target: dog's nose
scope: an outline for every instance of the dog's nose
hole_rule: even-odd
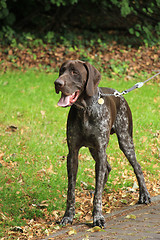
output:
[[[55,86],[58,88],[62,88],[64,85],[64,81],[60,79],[57,79],[55,82]]]
[[[55,85],[55,89],[57,94],[60,92],[58,91],[62,91],[61,90],[64,85],[64,81],[62,79],[58,78],[54,83]]]

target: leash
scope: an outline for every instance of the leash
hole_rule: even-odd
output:
[[[100,92],[99,93],[99,98],[98,102],[100,99],[100,102],[101,102],[101,97],[110,96],[121,97],[119,96],[124,95],[136,89],[136,88],[140,88],[147,82],[160,74],[160,70],[158,73],[153,76],[142,82],[139,82],[135,84],[135,85],[128,89],[121,92],[117,91],[117,90],[112,94],[104,94]],[[99,103],[101,104],[103,103],[101,103]]]

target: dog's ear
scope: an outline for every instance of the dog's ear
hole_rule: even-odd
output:
[[[86,88],[86,92],[88,96],[93,96],[95,92],[95,90],[97,87],[100,81],[101,77],[101,76],[98,70],[89,63],[86,63],[85,61],[84,65],[87,71],[87,75]]]

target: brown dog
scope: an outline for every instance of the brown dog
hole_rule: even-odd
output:
[[[136,175],[139,186],[139,203],[150,203],[151,199],[146,187],[144,177],[141,168],[136,159],[132,135],[132,117],[130,109],[126,101],[123,96],[114,96],[115,89],[103,88],[97,88],[101,77],[97,69],[88,63],[77,60],[73,61],[68,61],[63,64],[62,65],[59,72],[59,77],[55,82],[56,93],[61,92],[61,97],[58,103],[59,106],[66,107],[71,106],[68,118],[67,127],[67,140],[69,152],[67,159],[68,181],[67,208],[64,216],[61,222],[62,226],[68,223],[72,223],[75,213],[75,188],[78,165],[78,154],[79,150],[83,145],[89,148],[91,154],[95,161],[96,182],[93,207],[93,224],[101,227],[105,227],[105,220],[102,214],[102,193],[108,178],[108,174],[112,170],[107,160],[106,150],[109,140],[110,134],[116,133],[118,140],[120,149],[122,150],[132,166]]]

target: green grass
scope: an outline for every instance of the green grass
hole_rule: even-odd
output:
[[[9,71],[1,75],[0,80],[0,167],[0,233],[7,227],[25,224],[25,219],[44,217],[44,213],[42,209],[35,207],[45,201],[47,204],[49,213],[57,209],[61,210],[65,208],[67,185],[66,158],[67,153],[66,136],[66,124],[69,108],[60,108],[56,106],[59,96],[55,94],[54,87],[54,81],[57,77],[57,73],[48,74],[41,72],[41,73],[30,71],[24,72],[13,72]],[[158,140],[159,114],[158,110],[159,102],[159,95],[158,84],[153,81],[148,85],[125,96],[132,110],[134,125],[134,138],[136,149],[138,159],[146,173],[147,181],[159,179],[159,168],[153,167],[159,163],[158,156]],[[109,161],[113,170],[110,175],[107,187],[107,191],[117,190],[124,187],[131,186],[134,180],[131,167],[119,149],[116,136],[112,135],[107,152],[109,155]],[[94,161],[91,157],[87,149],[83,148],[80,152],[80,161],[77,182],[77,188],[81,190],[81,181],[87,183],[89,189],[94,187]],[[146,80],[142,73],[141,77],[127,82],[120,78],[111,79],[104,76],[100,86],[105,86],[115,88],[120,91],[128,88],[137,82]],[[125,182],[121,177],[126,168],[130,176]],[[17,129],[14,133],[7,128],[14,125]],[[5,220],[2,214],[2,212],[6,216]]]

